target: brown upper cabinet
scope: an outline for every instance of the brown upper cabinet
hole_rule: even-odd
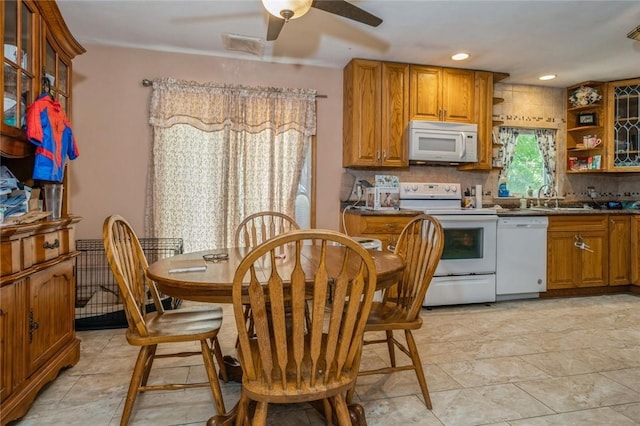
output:
[[[632,79],[609,82],[586,81],[567,88],[567,173],[636,172],[640,171],[640,77]]]
[[[633,79],[610,82],[607,85],[607,93],[606,97],[608,115],[611,119],[606,128],[603,143],[608,142],[608,150],[607,167],[610,172],[640,172],[640,78]]]
[[[416,65],[410,65],[410,120],[447,121],[466,123],[474,123],[474,115],[475,71],[469,70]]]
[[[354,59],[344,68],[343,143],[343,167],[408,167],[407,129],[409,113],[408,101],[409,95],[409,65],[406,64]]]

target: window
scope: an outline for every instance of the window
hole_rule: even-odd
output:
[[[507,174],[507,185],[511,194],[526,194],[529,187],[535,191],[543,185],[551,182],[545,182],[547,174],[541,151],[533,131],[522,131],[517,137],[512,161]]]
[[[302,89],[255,88],[209,83],[203,84],[165,79],[153,82],[152,106],[149,119],[154,129],[147,198],[146,235],[183,238],[185,251],[191,251],[231,247],[237,225],[248,215],[262,211],[276,211],[295,217],[301,227],[311,227],[311,194],[314,152],[312,138],[315,133],[315,91]]]
[[[555,184],[556,157],[555,140],[556,130],[543,128],[529,129],[501,126],[498,132],[498,143],[502,146],[499,151],[499,159],[503,165],[499,178],[506,179],[510,194],[527,194],[529,188],[535,191],[543,185],[548,185],[553,188]]]

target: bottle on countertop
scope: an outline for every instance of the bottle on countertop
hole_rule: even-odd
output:
[[[502,176],[499,180],[498,189],[498,197],[508,197],[509,195],[509,191],[507,187],[507,182],[506,177]]]

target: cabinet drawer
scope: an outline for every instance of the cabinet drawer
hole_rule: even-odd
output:
[[[2,241],[0,247],[0,252],[2,261],[0,263],[0,275],[3,276],[12,274],[21,271],[21,240],[10,240],[8,241]]]
[[[54,232],[46,233],[33,236],[34,244],[33,250],[35,263],[39,263],[56,258],[60,255],[62,243],[59,232]]]
[[[407,223],[412,219],[411,217],[397,218],[392,218],[381,216],[372,216],[364,218],[360,231],[363,233],[368,233],[383,234],[388,233],[395,234],[399,234]]]
[[[581,215],[577,216],[569,215],[563,216],[550,216],[548,230],[551,231],[577,231],[600,230],[607,230],[607,219],[606,215]]]

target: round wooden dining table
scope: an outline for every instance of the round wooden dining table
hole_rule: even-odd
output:
[[[156,282],[158,290],[163,294],[185,300],[216,303],[232,303],[232,290],[235,271],[244,257],[252,249],[245,247],[217,250],[209,250],[178,255],[154,261],[148,268],[147,276]],[[399,280],[405,265],[401,257],[395,254],[381,251],[369,250],[374,262],[377,274],[376,286],[378,290],[391,286]],[[301,259],[303,269],[314,270],[320,255],[320,246],[310,245],[302,248]],[[326,262],[329,274],[340,269],[342,259],[341,252],[344,248],[340,246],[328,246]],[[234,425],[237,406],[227,413],[214,416],[208,421],[207,425]],[[348,406],[353,425],[366,425],[363,407],[355,403]],[[261,280],[267,281],[271,269],[266,261],[264,268],[258,268],[256,274],[263,273]],[[324,413],[324,407],[320,401],[310,403],[321,413]],[[278,261],[286,263],[290,260],[283,252]],[[355,271],[358,267],[358,260],[354,260],[354,265],[349,267]]]
[[[232,288],[235,271],[243,258],[252,249],[245,247],[193,252],[174,256],[158,260],[149,265],[147,276],[155,282],[159,291],[163,294],[185,300],[215,303],[232,303]],[[382,289],[394,284],[399,279],[404,267],[404,262],[401,257],[392,253],[381,251],[369,250],[373,258],[377,274],[377,289]],[[320,251],[318,246],[309,245],[303,248],[302,256],[303,268],[306,261],[310,268],[317,261]],[[339,251],[344,249],[338,246],[329,246],[327,254],[327,264],[331,267],[331,254],[340,259]],[[205,261],[203,256],[212,255],[218,258],[227,255],[227,259],[219,259],[212,261]]]

